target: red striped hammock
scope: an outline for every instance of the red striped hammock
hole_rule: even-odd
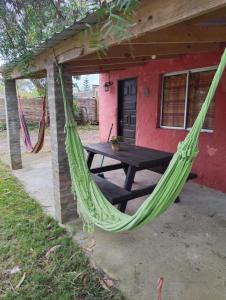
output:
[[[39,123],[38,139],[34,146],[33,147],[32,143],[28,129],[27,123],[25,117],[24,112],[20,98],[19,96],[18,98],[18,107],[20,124],[23,137],[24,144],[27,150],[32,153],[39,153],[42,148],[44,144],[45,128],[46,107],[46,98],[44,95],[42,98],[42,114]]]

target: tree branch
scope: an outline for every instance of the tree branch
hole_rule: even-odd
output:
[[[65,22],[66,19],[56,5],[54,1],[55,0],[50,0],[50,1],[54,7],[56,11],[58,16],[61,17]]]

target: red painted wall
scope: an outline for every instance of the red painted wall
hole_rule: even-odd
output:
[[[183,140],[187,132],[186,130],[163,129],[159,127],[159,123],[161,91],[161,75],[164,73],[189,69],[212,66],[218,64],[220,59],[220,53],[209,53],[205,54],[186,55],[180,58],[151,61],[143,66],[131,68],[122,71],[112,72],[109,74],[102,74],[100,77],[100,108],[100,126],[101,140],[106,141],[111,124],[114,123],[114,127],[113,134],[117,134],[117,112],[118,108],[117,95],[118,80],[128,78],[137,77],[137,115],[136,144],[142,146],[168,151],[175,152],[179,141]],[[216,93],[216,103],[214,123],[214,133],[201,133],[199,149],[200,153],[194,165],[194,170],[199,175],[198,182],[220,190],[226,192],[226,71],[224,73]],[[109,92],[105,92],[103,86],[104,82],[110,80],[114,82]],[[144,96],[144,87],[150,88],[150,96]]]

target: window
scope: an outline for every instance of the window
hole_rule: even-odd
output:
[[[163,127],[170,128],[187,129],[191,128],[199,112],[204,101],[208,91],[214,75],[216,67],[211,67],[213,68],[186,71],[178,73],[165,74],[163,77],[162,102],[161,111],[161,119],[160,126]],[[203,128],[203,130],[213,131],[213,121],[214,117],[215,101],[213,100],[208,111]]]

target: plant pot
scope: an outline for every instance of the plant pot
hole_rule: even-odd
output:
[[[112,144],[112,150],[116,152],[120,150],[120,144],[119,143],[117,144]]]

